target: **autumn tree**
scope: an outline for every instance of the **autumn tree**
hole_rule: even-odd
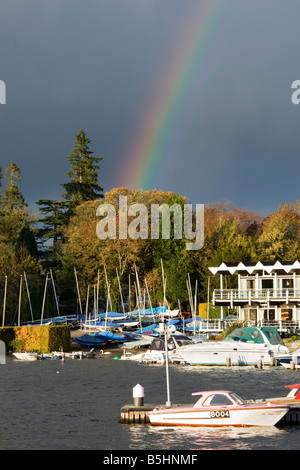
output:
[[[257,259],[260,259],[266,261],[291,261],[299,259],[300,251],[300,221],[299,204],[282,204],[277,211],[271,214],[264,219],[262,223],[261,232],[257,239],[256,246]]]
[[[159,241],[151,238],[151,204],[161,204],[177,200],[184,201],[179,196],[169,192],[159,191],[130,191],[126,188],[117,188],[106,193],[104,198],[100,201],[88,201],[75,208],[74,214],[65,230],[65,241],[63,248],[61,261],[62,267],[58,275],[61,288],[67,295],[67,287],[65,280],[74,278],[74,266],[76,267],[83,298],[85,298],[88,284],[91,288],[96,284],[98,275],[105,296],[106,284],[104,270],[106,265],[107,275],[110,283],[112,296],[118,297],[117,269],[123,289],[129,293],[129,277],[131,281],[132,295],[134,297],[134,283],[136,279],[136,271],[141,283],[142,294],[146,288],[145,279],[152,301],[161,302],[163,289],[161,266],[161,259],[164,260],[167,279],[167,298],[173,305],[177,305],[179,296],[187,296],[185,279],[184,278],[189,267],[189,256],[185,250],[183,240],[165,240]],[[119,227],[119,196],[126,196],[128,208],[134,204],[142,204],[148,210],[148,238],[139,237],[139,227],[137,227],[137,239],[129,237],[122,239],[118,238]],[[97,206],[108,204],[115,208],[117,237],[99,239],[96,234],[96,226],[100,219],[96,214]],[[128,228],[137,221],[135,216],[128,216]]]
[[[204,226],[205,240],[203,248],[192,253],[193,258],[194,268],[197,273],[199,284],[199,298],[201,302],[206,302],[208,294],[208,278],[210,278],[210,291],[218,287],[219,280],[217,276],[212,276],[208,268],[211,266],[217,266],[223,262],[252,261],[255,257],[255,242],[260,232],[261,220],[261,215],[253,211],[246,209],[241,209],[234,207],[229,201],[221,201],[205,205]],[[234,281],[233,277],[224,280],[229,288]]]

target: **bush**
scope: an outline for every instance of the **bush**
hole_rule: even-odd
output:
[[[33,326],[11,327],[0,328],[0,340],[4,341],[7,351],[21,352],[26,350],[35,352],[48,353],[57,350],[67,352],[70,350],[70,331],[69,326],[62,325],[60,326],[53,326]]]
[[[298,335],[294,335],[292,336],[291,336],[290,340],[291,342],[298,341],[300,338]]]
[[[234,321],[227,329],[218,335],[216,339],[220,340],[224,339],[224,338],[235,330],[239,328],[245,327],[244,326],[244,322]]]

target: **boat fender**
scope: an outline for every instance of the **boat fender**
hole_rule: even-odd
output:
[[[267,406],[271,406],[273,404],[271,402],[267,402]]]

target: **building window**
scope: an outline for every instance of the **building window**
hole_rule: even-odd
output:
[[[246,308],[248,309],[243,309],[243,320],[245,321],[249,321],[256,322],[257,320],[257,311],[256,309],[252,309]]]
[[[284,308],[282,308],[281,311],[281,320],[284,321],[291,321],[292,319],[292,313],[293,313],[292,309]]]
[[[262,289],[273,289],[273,279],[262,279]]]
[[[282,279],[282,288],[285,289],[293,289],[293,279]]]
[[[267,320],[271,321],[274,321],[275,319],[275,309],[264,309],[264,320],[269,321]]]

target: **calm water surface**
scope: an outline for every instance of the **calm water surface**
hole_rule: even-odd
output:
[[[67,450],[228,450],[298,450],[300,446],[300,425],[277,427],[255,428],[192,428],[152,427],[148,424],[142,425],[126,425],[120,423],[120,410],[123,405],[132,403],[132,388],[139,383],[145,388],[145,403],[164,404],[167,398],[165,366],[157,365],[142,365],[129,361],[114,360],[115,353],[100,358],[80,360],[22,362],[8,357],[6,365],[0,365],[1,382],[0,397],[1,426],[0,431],[0,449]],[[284,385],[300,382],[300,371],[292,371],[277,367],[260,370],[249,367],[225,368],[170,365],[170,384],[172,404],[193,402],[192,392],[211,389],[231,389],[247,400],[284,395],[288,392]]]

